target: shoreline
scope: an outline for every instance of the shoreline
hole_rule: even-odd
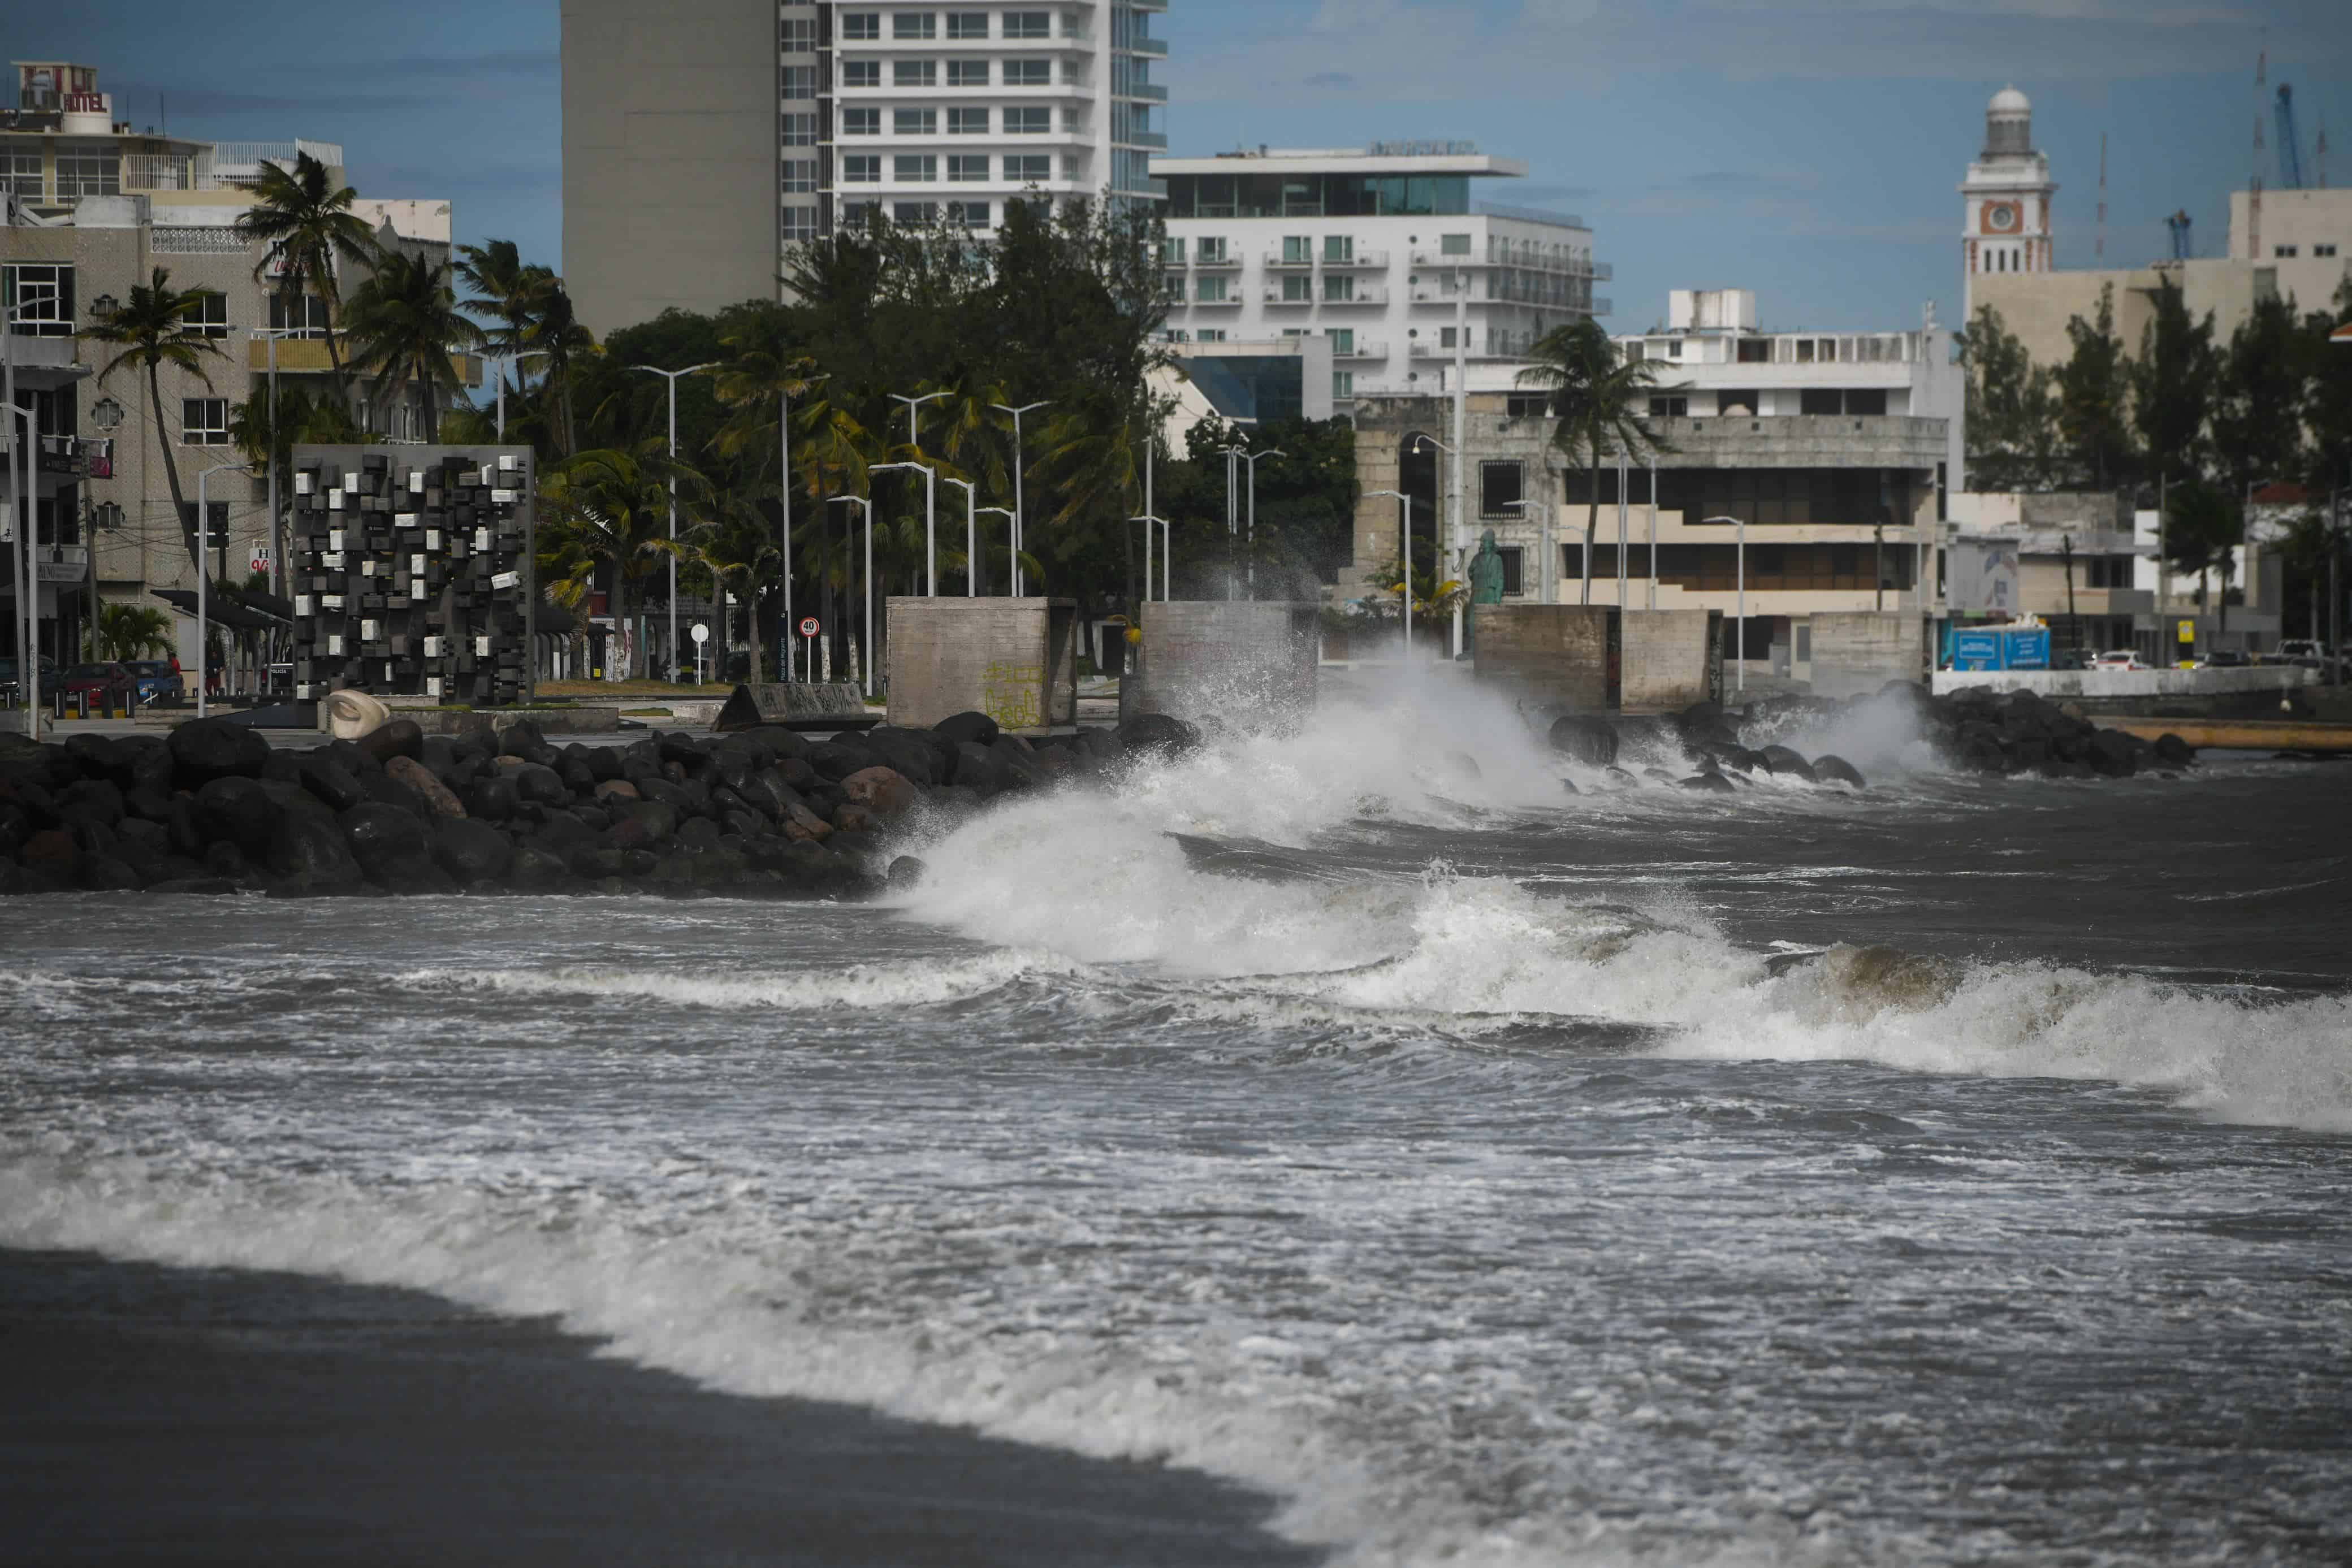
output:
[[[1066,1454],[831,1404],[717,1394],[679,1376],[600,1354],[600,1344],[541,1321],[493,1317],[423,1292],[282,1273],[115,1261],[89,1252],[0,1249],[0,1322],[13,1396],[0,1416],[1,1563],[256,1563],[581,1564],[789,1563],[799,1568],[1037,1564],[1045,1568],[1308,1568],[1327,1556],[1267,1531],[1276,1500],[1194,1472]]]

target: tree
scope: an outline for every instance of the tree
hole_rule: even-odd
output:
[[[1666,449],[1646,428],[1648,393],[1656,382],[1657,368],[1652,361],[1621,357],[1604,329],[1588,317],[1546,333],[1533,347],[1530,364],[1517,374],[1520,384],[1547,387],[1556,422],[1553,444],[1571,458],[1581,455],[1589,461],[1591,479],[1587,538],[1597,526],[1602,455],[1621,453],[1638,462],[1646,453]],[[1589,579],[1591,552],[1587,550],[1585,570]]]
[[[166,612],[153,607],[118,603],[101,603],[93,630],[96,658],[108,661],[130,661],[148,656],[169,657],[173,652],[172,619]]]
[[[485,340],[480,329],[458,311],[448,265],[388,251],[374,272],[354,292],[347,312],[353,368],[376,373],[395,397],[411,382],[422,387],[425,435],[436,438],[439,429],[439,391],[459,392],[464,383],[451,361],[452,351],[478,346]]]
[[[2219,569],[2226,589],[2231,549],[2238,542],[2242,522],[2234,499],[2200,476],[2169,488],[2164,549],[2166,559],[2180,570],[2195,574],[2200,578],[2199,597],[2200,606],[2210,606],[2208,574]]]
[[[348,406],[350,395],[348,378],[335,334],[341,328],[341,298],[337,275],[341,261],[373,267],[378,256],[374,237],[365,222],[352,210],[357,195],[352,186],[335,187],[325,166],[309,152],[299,151],[291,169],[275,161],[263,161],[257,179],[236,183],[254,199],[233,226],[241,239],[262,242],[271,248],[253,271],[257,280],[266,279],[273,267],[279,268],[277,291],[290,302],[307,294],[319,298],[326,308],[329,329],[326,340],[338,395]]]
[[[1999,311],[1990,304],[1980,306],[1968,327],[1955,335],[1956,360],[1964,372],[1967,487],[1990,491],[2036,491],[2050,488],[2056,465],[2058,430],[2052,371],[2033,365],[2021,341],[2008,330]]]
[[[2102,492],[2123,478],[2131,464],[2130,427],[2126,414],[2130,392],[2129,373],[2122,342],[2115,331],[2114,285],[2104,285],[2093,321],[2072,316],[2066,327],[2073,352],[2056,376],[2058,424],[2079,476]]]
[[[2168,277],[2156,293],[2154,316],[2143,331],[2139,354],[2129,369],[2133,425],[2158,476],[2192,473],[2200,466],[2218,371],[2210,312],[2200,323],[2189,317],[2178,284]]]
[[[186,324],[205,297],[204,290],[181,290],[171,286],[168,269],[157,266],[148,285],[133,285],[127,301],[79,336],[120,349],[99,375],[101,385],[125,366],[143,371],[149,402],[149,421],[163,454],[169,488],[195,570],[205,570],[196,521],[185,497],[162,413],[159,367],[168,363],[212,390],[205,357],[226,358],[216,340],[187,332]]]
[[[232,446],[257,469],[267,471],[274,457],[280,474],[289,472],[295,445],[306,444],[357,444],[374,438],[357,423],[344,406],[331,400],[316,400],[290,379],[280,383],[273,422],[266,381],[258,385],[247,398],[231,406],[227,429]]]
[[[557,404],[557,426],[562,434],[562,451],[567,455],[576,450],[578,442],[572,380],[573,366],[583,358],[595,354],[595,338],[576,318],[573,304],[560,277],[546,274],[535,297],[537,316],[522,339],[524,348],[544,351],[548,355],[546,386],[554,389]]]
[[[551,597],[568,609],[578,610],[601,576],[608,581],[613,625],[625,634],[630,625],[633,585],[640,585],[680,550],[668,536],[670,496],[667,482],[674,475],[679,479],[679,502],[691,517],[707,494],[707,486],[693,469],[668,462],[660,444],[649,442],[634,450],[593,449],[568,460],[545,477],[541,488],[538,563]],[[642,678],[646,668],[644,640],[634,637],[633,677]]]

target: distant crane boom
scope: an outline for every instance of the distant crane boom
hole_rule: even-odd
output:
[[[2277,89],[2275,102],[2280,182],[2282,188],[2300,190],[2303,186],[2298,139],[2295,131],[2291,84],[2282,83]]]

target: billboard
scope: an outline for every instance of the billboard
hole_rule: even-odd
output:
[[[1964,537],[1954,539],[1946,549],[1948,601],[1952,611],[2016,614],[2021,609],[2018,540]]]

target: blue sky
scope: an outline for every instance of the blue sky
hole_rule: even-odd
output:
[[[1252,143],[1339,147],[1377,138],[1469,138],[1530,168],[1493,198],[1579,213],[1614,269],[1612,329],[1650,325],[1672,287],[1753,287],[1769,327],[1891,328],[1911,324],[1929,298],[1948,321],[1958,314],[1958,183],[1981,136],[1983,100],[2008,81],[2033,97],[2036,140],[2054,161],[2062,266],[2091,263],[2100,134],[2108,136],[2108,261],[2135,264],[2164,252],[2166,214],[2189,210],[2201,254],[2224,245],[2227,195],[2251,170],[2255,53],[2268,49],[2271,82],[2294,85],[2307,178],[2322,115],[2336,145],[2330,183],[2352,183],[2352,0],[1174,0],[1157,29],[1171,41],[1171,149],[1197,154]],[[145,0],[88,0],[14,16],[4,30],[11,58],[70,58],[97,66],[121,118],[219,139],[307,137],[341,142],[363,194],[453,197],[461,240],[513,236],[530,256],[560,264],[560,23],[555,0],[324,6],[266,0],[215,7],[193,28],[183,8]]]

